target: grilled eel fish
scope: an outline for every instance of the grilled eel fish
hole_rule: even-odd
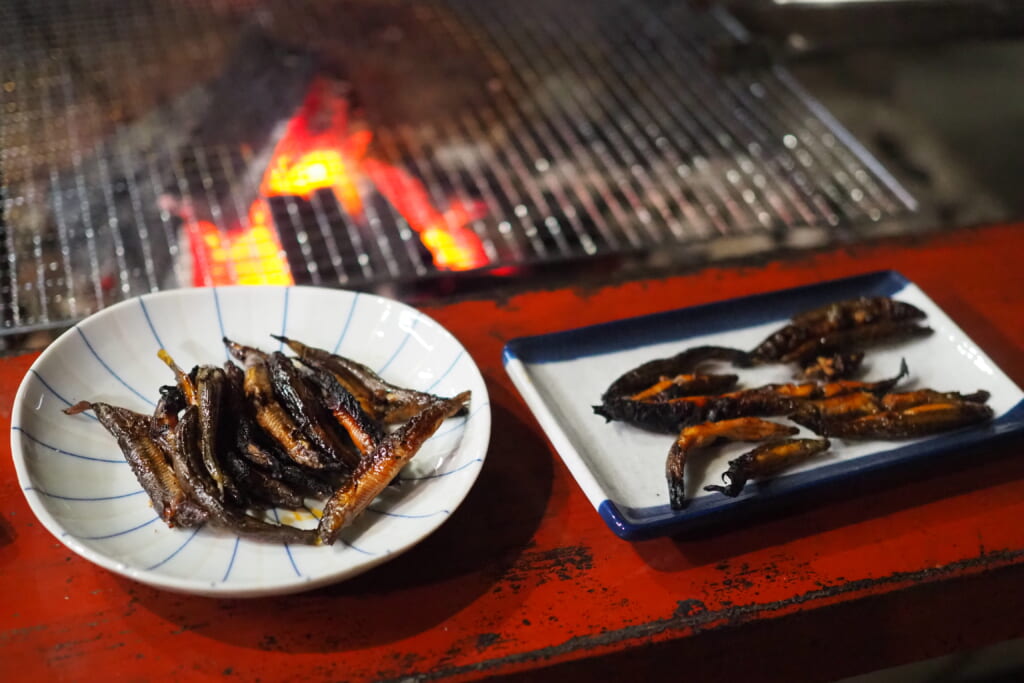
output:
[[[296,353],[301,362],[312,368],[318,368],[332,374],[343,388],[355,396],[364,412],[372,418],[385,424],[396,424],[412,417],[435,402],[440,397],[430,394],[390,384],[365,365],[325,350],[307,346],[297,341],[278,335],[270,335],[275,339],[283,343]]]
[[[827,450],[830,446],[829,439],[786,439],[759,445],[749,452],[730,462],[728,470],[721,475],[726,486],[711,485],[705,486],[703,490],[720,492],[730,497],[738,496],[749,479],[762,479],[769,478],[814,456]]]
[[[224,338],[224,342],[232,356],[245,365],[244,391],[256,422],[282,449],[296,464],[315,469],[335,468],[341,465],[337,459],[317,448],[276,398],[267,356],[263,351],[245,346]]]
[[[334,542],[342,530],[352,522],[384,489],[418,451],[427,439],[434,434],[444,420],[458,413],[466,407],[470,399],[470,391],[465,391],[450,399],[437,399],[394,432],[386,436],[373,451],[364,458],[350,478],[336,491],[326,503],[317,531],[320,543],[329,544]]]
[[[927,436],[987,421],[993,417],[994,411],[987,404],[970,401],[946,401],[926,403],[896,410],[884,410],[866,415],[842,419],[828,420],[819,426],[820,432],[829,436],[847,439],[899,439]]]
[[[810,330],[813,334],[821,334],[838,329],[848,328],[882,321],[911,320],[924,319],[925,313],[911,304],[882,296],[869,297],[865,296],[827,304],[821,307],[797,314],[792,317],[792,323]]]
[[[662,377],[654,384],[647,388],[628,397],[632,401],[663,401],[681,397],[708,394],[716,394],[733,388],[738,381],[738,376],[733,374],[726,375],[720,374],[680,374],[673,377]]]
[[[916,390],[918,391],[885,394],[881,396],[865,392],[858,392],[821,400],[803,402],[789,417],[796,423],[806,427],[819,434],[826,434],[830,432],[830,427],[836,423],[887,412],[902,412],[908,409],[930,404],[958,404],[962,403],[983,404],[989,399],[989,392],[982,390],[966,395],[956,392],[939,392],[929,389]]]
[[[797,410],[802,401],[820,399],[855,392],[886,393],[909,372],[904,360],[898,374],[891,378],[876,382],[866,382],[843,380],[827,383],[772,384],[719,395],[689,396],[660,401],[634,400],[630,397],[607,400],[600,406],[594,406],[594,412],[609,420],[620,420],[657,432],[676,433],[684,427],[705,422],[757,416],[761,417],[787,415]]]
[[[383,438],[383,431],[380,425],[365,412],[354,395],[342,386],[334,375],[318,367],[310,368],[312,379],[320,388],[323,400],[337,421],[347,433],[361,454],[365,455],[374,450]]]
[[[933,331],[930,327],[918,325],[915,321],[882,321],[849,329],[839,330],[808,339],[792,348],[777,359],[783,363],[795,362],[824,353],[833,353],[838,349],[844,350],[921,337],[930,335]]]
[[[689,454],[699,449],[709,447],[722,440],[751,442],[763,441],[796,434],[797,428],[760,419],[747,417],[717,422],[710,422],[692,426],[683,429],[670,449],[666,464],[666,475],[672,509],[681,510],[686,506],[684,475],[685,462]]]
[[[319,497],[330,495],[333,490],[333,485],[316,476],[330,474],[330,470],[318,470],[315,476],[312,471],[299,466],[270,438],[255,423],[244,395],[244,371],[229,360],[223,365],[229,385],[227,413],[235,418],[233,431],[234,443],[224,445],[227,450],[233,449],[241,457],[298,494]]]
[[[214,484],[203,466],[199,445],[200,435],[198,409],[190,405],[185,411],[176,428],[176,450],[171,454],[174,473],[183,488],[195,502],[209,514],[208,521],[213,525],[228,529],[240,535],[266,540],[298,544],[316,544],[315,530],[305,530],[285,525],[273,525],[250,516],[241,511],[228,508],[219,497]]]
[[[208,512],[191,499],[176,477],[169,461],[158,441],[150,432],[151,418],[128,409],[98,402],[82,401],[64,410],[65,414],[74,415],[87,410],[92,410],[101,424],[116,440],[127,462],[161,518],[168,526],[190,528],[202,525],[208,517]]]
[[[320,450],[330,455],[332,459],[341,462],[349,469],[355,468],[360,460],[360,453],[349,444],[343,441],[332,427],[333,421],[322,403],[314,385],[307,383],[289,358],[278,351],[269,355],[268,365],[275,392],[286,405],[290,415],[294,416],[302,430]]]
[[[810,357],[848,350],[852,347],[860,347],[905,338],[930,334],[931,328],[918,325],[917,321],[925,318],[925,313],[913,305],[886,297],[862,297],[829,304],[823,307],[795,315],[790,322],[767,337],[749,353],[748,361],[754,364],[776,362],[806,361]]]
[[[157,356],[173,371],[186,405],[197,406],[199,412],[202,437],[200,446],[204,464],[213,479],[222,498],[225,494],[225,490],[233,487],[216,457],[217,428],[226,379],[222,370],[212,366],[198,366],[188,375],[180,368],[166,350],[160,349]]]
[[[860,368],[865,356],[863,352],[838,352],[826,355],[818,355],[802,360],[801,365],[801,374],[806,380],[831,381],[852,377]]]
[[[715,346],[700,346],[685,350],[671,357],[651,360],[623,374],[610,384],[602,396],[602,402],[629,397],[649,390],[652,386],[678,376],[703,377],[715,377],[715,375],[698,375],[694,372],[701,364],[716,361],[736,363],[745,358],[747,354],[737,349]],[[734,375],[724,375],[717,381],[728,385],[718,389],[700,389],[695,385],[692,390],[696,393],[702,393],[725,390],[734,385],[738,378]]]

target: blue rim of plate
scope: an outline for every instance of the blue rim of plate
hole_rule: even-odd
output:
[[[838,300],[862,296],[894,296],[913,283],[897,271],[885,270],[834,280],[556,332],[512,339],[503,348],[503,364],[507,367],[511,361],[536,364],[564,361],[601,354],[613,349],[606,339],[615,338],[614,350],[624,350],[746,328],[785,319],[794,314]],[[1002,415],[986,424],[959,430],[918,442],[762,482],[751,482],[739,497],[716,502],[694,501],[686,510],[673,513],[667,504],[640,508],[621,505],[609,499],[594,504],[599,514],[614,533],[626,540],[639,540],[683,532],[717,521],[743,517],[751,508],[769,505],[779,499],[820,487],[823,482],[837,483],[928,458],[946,455],[1024,430],[1024,399]]]

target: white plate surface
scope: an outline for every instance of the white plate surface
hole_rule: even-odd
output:
[[[616,533],[630,539],[673,533],[695,523],[737,512],[769,496],[773,497],[854,474],[976,443],[1005,432],[1024,429],[1024,393],[919,287],[894,272],[884,272],[785,291],[511,341],[505,349],[505,369],[592,504]],[[748,444],[730,444],[701,453],[687,463],[686,484],[689,503],[684,511],[670,509],[663,467],[673,436],[651,433],[620,422],[607,423],[591,410],[610,383],[622,373],[652,359],[671,356],[690,346],[717,345],[750,350],[796,312],[832,301],[859,295],[889,295],[923,309],[934,335],[870,350],[865,361],[865,379],[876,380],[894,376],[905,358],[911,374],[900,386],[903,391],[926,387],[944,391],[988,390],[996,419],[987,424],[933,437],[896,441],[833,441],[830,451],[770,481],[748,483],[739,499],[703,491],[706,484],[719,484],[729,461],[752,447]],[[738,370],[742,387],[795,381],[792,367],[778,365]],[[801,437],[813,437],[809,430],[801,429]]]

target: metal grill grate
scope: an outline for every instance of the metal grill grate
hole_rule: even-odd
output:
[[[486,270],[615,254],[681,250],[755,237],[769,246],[804,228],[828,234],[905,215],[916,208],[913,200],[781,67],[724,75],[709,66],[708,48],[734,28],[722,15],[692,12],[679,2],[611,0],[582,3],[443,1],[423,3],[314,2],[300,3],[150,0],[125,6],[112,0],[21,2],[0,5],[0,53],[3,119],[0,128],[0,226],[3,230],[2,316],[4,332],[61,326],[128,296],[176,286],[266,279],[284,273],[292,282],[363,287],[424,280],[459,268]],[[296,134],[289,126],[302,119],[307,140],[332,140],[342,178],[295,192],[267,192],[267,174]],[[469,243],[470,260],[446,261],[444,242]]]

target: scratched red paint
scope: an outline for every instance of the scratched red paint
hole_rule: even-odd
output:
[[[844,497],[703,537],[626,543],[612,536],[585,500],[500,368],[500,350],[506,339],[892,267],[916,281],[972,335],[1018,383],[1024,380],[1024,269],[1018,267],[1024,233],[1012,226],[961,231],[910,245],[895,243],[818,254],[756,268],[717,268],[663,280],[525,293],[503,301],[476,300],[424,309],[456,334],[481,366],[491,391],[494,431],[487,465],[466,502],[437,533],[406,555],[347,583],[304,595],[252,601],[216,601],[155,591],[114,576],[72,555],[35,523],[23,500],[7,456],[0,465],[0,678],[75,680],[103,677],[268,680],[385,680],[423,674],[460,680],[518,672],[536,680],[538,666],[575,661],[576,671],[609,676],[616,665],[653,676],[765,680],[820,680],[1024,633],[1020,604],[1024,559],[1024,463],[1020,441],[1002,446],[998,455],[880,486],[866,485]],[[10,425],[10,400],[32,356],[0,360],[1,427]],[[622,659],[643,643],[642,657]]]

